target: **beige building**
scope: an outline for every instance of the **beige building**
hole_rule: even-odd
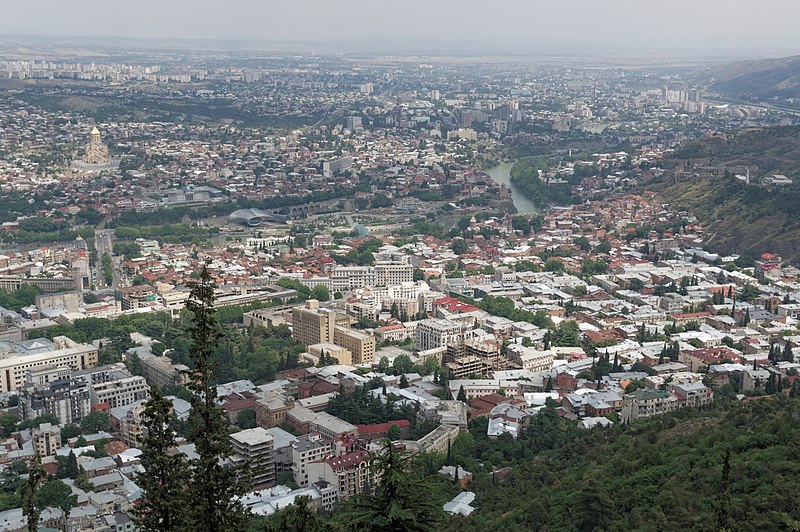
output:
[[[335,358],[339,364],[348,365],[352,365],[353,361],[352,353],[347,349],[338,345],[329,343],[321,343],[308,346],[309,353],[318,360],[323,356]]]
[[[375,354],[375,338],[371,335],[341,326],[336,326],[334,332],[334,343],[346,349],[352,353],[352,365],[370,364],[373,362]]]
[[[52,425],[49,423],[44,423],[32,429],[32,438],[35,451],[43,457],[56,455],[56,450],[61,447],[61,440],[60,429],[58,425]]]
[[[149,387],[144,377],[140,376],[129,376],[92,385],[90,389],[91,405],[106,403],[112,408],[129,406],[138,401],[149,399]]]
[[[96,366],[98,361],[98,349],[91,345],[78,343],[64,336],[58,336],[53,338],[52,342],[44,339],[29,340],[24,342],[14,343],[9,342],[0,347],[0,393],[14,391],[24,386],[27,370],[37,370],[48,366],[67,367],[74,371],[78,371]]]
[[[234,452],[230,459],[233,464],[247,467],[247,472],[250,476],[254,489],[273,486],[275,482],[274,443],[272,435],[263,428],[258,427],[231,434],[230,439]]]
[[[301,343],[307,346],[322,343],[334,343],[334,333],[336,314],[334,311],[327,309],[320,309],[318,300],[311,299],[306,301],[305,307],[297,307],[292,310],[292,319],[293,337]]]

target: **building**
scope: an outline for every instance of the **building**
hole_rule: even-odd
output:
[[[174,364],[170,358],[166,356],[153,356],[142,359],[142,371],[148,384],[161,388],[167,385],[178,385],[185,384],[188,380],[188,376],[185,372],[190,368],[181,364]]]
[[[352,353],[347,349],[336,344],[324,343],[307,346],[309,353],[318,360],[324,356],[326,358],[330,357],[335,358],[338,364],[348,365],[352,365],[353,361]]]
[[[334,450],[333,440],[323,438],[318,432],[314,432],[298,437],[298,440],[292,444],[292,471],[295,483],[301,487],[309,486],[308,467],[310,463],[319,461],[332,455]]]
[[[128,376],[95,384],[90,387],[90,394],[92,405],[107,403],[111,408],[130,406],[138,401],[149,399],[149,387],[144,377],[140,376]]]
[[[91,409],[90,389],[87,383],[70,379],[68,368],[47,368],[29,373],[28,382],[18,390],[20,417],[24,420],[33,419],[44,414],[51,414],[58,417],[60,424],[79,424],[83,417],[89,414]],[[49,380],[43,375],[51,375],[55,376],[54,380]]]
[[[448,320],[442,319],[427,319],[419,322],[416,327],[415,336],[416,349],[420,351],[424,351],[435,348],[459,344],[463,342],[466,332],[468,328],[463,324]]]
[[[355,330],[340,326],[334,328],[334,343],[348,350],[352,355],[352,365],[370,364],[373,362],[375,353],[375,338],[371,335],[366,334]]]
[[[279,426],[286,421],[286,415],[294,406],[294,400],[289,400],[277,391],[264,392],[264,396],[256,400],[254,409],[256,413],[256,421],[257,425],[263,428],[268,429]]]
[[[143,420],[142,416],[144,412],[145,406],[140,403],[129,410],[126,414],[124,418],[120,419],[119,426],[120,437],[124,443],[130,447],[140,447],[141,440],[144,435],[145,429],[143,425]]]
[[[149,285],[144,284],[135,286],[125,287],[120,289],[121,305],[122,310],[135,310],[141,308],[153,306],[157,299],[155,289]]]
[[[539,351],[533,348],[527,347],[518,344],[508,345],[507,349],[509,358],[523,369],[535,372],[547,371],[552,368],[553,362],[555,358],[553,351],[549,350]]]
[[[32,429],[32,439],[35,452],[43,457],[56,455],[56,450],[61,447],[61,438],[59,426],[48,423],[43,423]]]
[[[623,423],[627,423],[641,419],[650,417],[673,411],[678,408],[678,398],[675,396],[663,390],[647,390],[643,389],[624,395],[621,416]]]
[[[251,477],[254,488],[265,487],[271,487],[275,482],[274,445],[273,437],[263,428],[257,427],[252,429],[244,430],[231,435],[230,439],[234,452],[230,459],[233,464],[246,467]]]
[[[96,366],[98,359],[98,349],[91,345],[81,344],[63,336],[57,336],[51,341],[44,339],[29,340],[24,342],[0,342],[0,393],[15,391],[24,385],[28,370],[35,370],[47,367],[66,367],[73,371],[82,370]]]
[[[85,154],[83,158],[83,162],[88,165],[106,165],[111,163],[108,147],[101,141],[101,132],[94,126],[90,133],[90,142],[85,145]]]
[[[336,314],[333,310],[319,308],[319,301],[314,299],[305,301],[305,307],[296,307],[292,309],[292,319],[293,337],[298,341],[306,346],[323,343],[335,343],[334,338],[334,333]]]
[[[346,454],[308,464],[308,477],[312,483],[324,481],[338,488],[337,499],[341,501],[351,496],[365,492],[369,486],[375,486],[379,480],[376,470],[371,466],[374,459],[373,454],[365,450],[356,450]]]

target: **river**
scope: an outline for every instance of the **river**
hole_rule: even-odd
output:
[[[498,165],[485,171],[497,184],[505,184],[507,188],[511,191],[512,198],[514,205],[519,213],[530,214],[538,214],[539,210],[530,200],[526,198],[520,190],[511,183],[510,172],[514,164],[513,162]]]

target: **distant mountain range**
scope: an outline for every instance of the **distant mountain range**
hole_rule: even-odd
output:
[[[707,73],[707,80],[713,90],[738,96],[753,96],[761,98],[776,98],[788,99],[800,97],[800,55],[782,58],[731,63],[713,68]]]

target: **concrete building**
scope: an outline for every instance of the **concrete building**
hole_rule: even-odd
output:
[[[336,326],[334,330],[334,343],[346,349],[352,353],[352,365],[369,364],[373,362],[375,354],[375,338],[371,335],[366,334],[355,330],[340,326]]]
[[[24,386],[28,370],[35,370],[50,366],[61,367],[66,367],[73,371],[82,370],[96,366],[98,359],[98,350],[93,346],[76,342],[64,336],[57,336],[51,341],[44,339],[29,340],[24,342],[0,342],[0,393],[14,391]]]
[[[334,343],[334,333],[336,314],[333,310],[319,308],[319,300],[307,300],[304,307],[296,307],[292,309],[292,321],[293,337],[301,343],[307,346],[322,343]]]
[[[338,488],[337,499],[341,501],[351,496],[365,492],[368,487],[376,485],[379,479],[377,473],[372,467],[374,457],[370,452],[363,450],[356,450],[346,454],[308,464],[308,477],[312,483],[324,481]]]
[[[235,453],[229,458],[234,465],[247,466],[254,488],[265,487],[271,487],[275,482],[274,446],[273,437],[264,428],[258,427],[252,429],[244,430],[231,435],[230,440]]]
[[[148,384],[161,388],[167,385],[178,385],[185,384],[188,380],[188,376],[184,373],[190,368],[181,364],[174,364],[169,357],[165,356],[159,357],[154,356],[142,359],[142,371]]]
[[[106,403],[112,408],[123,407],[131,405],[140,400],[145,400],[149,398],[149,387],[144,377],[138,376],[127,376],[117,379],[98,383],[90,387],[90,395],[92,405]]]
[[[43,370],[38,370],[33,373],[29,372],[28,383],[18,390],[20,417],[24,420],[33,419],[44,414],[51,414],[57,416],[61,425],[70,423],[79,424],[83,417],[89,414],[91,407],[90,389],[87,383],[69,379],[69,368],[47,368]],[[43,374],[55,376],[54,380],[46,380]],[[63,375],[66,370],[67,377]]]
[[[308,467],[310,463],[319,461],[333,454],[334,448],[333,440],[324,438],[319,432],[313,432],[299,437],[298,440],[292,444],[292,471],[295,483],[301,487],[309,486]]]
[[[427,319],[419,322],[416,327],[415,336],[416,346],[417,350],[422,351],[445,346],[459,344],[463,342],[466,333],[467,327],[463,324],[448,320],[440,319]]]
[[[663,390],[649,390],[641,389],[625,395],[622,408],[621,416],[623,424],[665,413],[675,410],[679,406],[677,397]]]
[[[32,439],[35,452],[43,457],[56,455],[56,450],[61,447],[61,438],[59,426],[48,423],[44,423],[32,429]]]

